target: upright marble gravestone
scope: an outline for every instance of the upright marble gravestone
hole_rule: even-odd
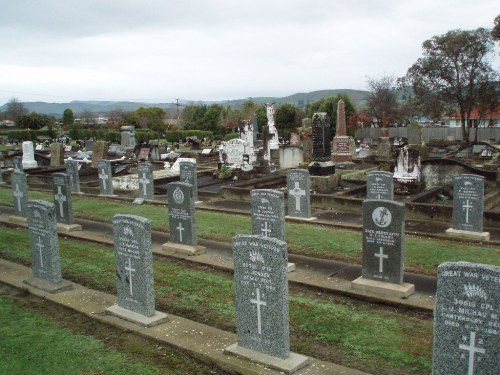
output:
[[[113,195],[112,177],[111,162],[108,160],[98,160],[97,163],[98,176],[99,180],[100,194],[103,195]]]
[[[13,199],[15,215],[23,217],[27,216],[26,210],[26,206],[28,198],[27,181],[26,173],[22,172],[13,172],[11,175],[11,182]]]
[[[270,189],[256,189],[251,191],[251,206],[252,228],[252,234],[267,237],[275,238],[284,241],[284,225],[285,221],[284,208],[284,193]]]
[[[380,171],[376,171],[367,173],[367,199],[373,199],[392,200],[394,199],[393,190],[393,174],[389,172]]]
[[[32,258],[32,269],[33,277],[23,281],[27,284],[52,293],[70,289],[72,284],[62,279],[58,243],[58,237],[56,223],[55,209],[54,204],[48,202],[35,200],[27,202],[28,220],[28,228]]]
[[[80,191],[79,169],[79,164],[77,161],[71,160],[66,160],[68,161],[65,161],[66,168],[66,172],[70,177],[71,192],[79,193]]]
[[[146,199],[153,199],[154,195],[154,188],[153,169],[152,164],[147,162],[138,164],[138,171],[139,193],[139,197]]]
[[[302,169],[290,169],[287,173],[288,204],[288,215],[294,217],[307,218],[311,218],[310,191],[310,180],[309,171]]]
[[[56,206],[56,216],[57,222],[68,224],[73,224],[73,220],[72,199],[70,185],[70,176],[65,173],[54,173],[52,176],[52,187],[54,198],[54,203]]]
[[[434,319],[433,375],[461,374],[474,375],[500,373],[500,328],[499,324],[500,298],[500,267],[489,265],[460,262],[449,262],[441,264],[438,268],[436,303]]]
[[[482,232],[483,228],[484,194],[484,177],[470,174],[462,174],[454,177],[453,204],[453,228],[455,229],[467,231]]]
[[[192,185],[194,201],[196,202],[198,201],[197,184],[197,179],[196,162],[191,161],[187,160],[179,163],[180,172],[179,177],[179,181],[182,182],[187,183]]]
[[[133,215],[122,215],[118,214],[113,217],[113,228],[115,252],[117,299],[118,304],[107,309],[110,313],[146,326],[152,326],[164,321],[166,315],[155,310],[153,270],[153,261],[151,243],[151,225],[149,219]],[[139,315],[130,314],[131,311]]]

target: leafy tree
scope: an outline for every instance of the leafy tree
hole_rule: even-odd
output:
[[[159,131],[163,129],[165,115],[165,111],[161,108],[157,107],[141,107],[133,112],[128,121],[132,125],[142,128],[147,128],[155,131]]]
[[[32,112],[31,114],[18,116],[15,124],[21,128],[36,130],[45,127],[52,131],[52,127],[55,121],[53,117],[47,115],[43,115]]]
[[[18,117],[19,117],[28,113],[27,109],[22,102],[20,102],[18,98],[13,97],[8,101],[6,115],[8,119],[18,122],[17,121]]]
[[[393,76],[384,76],[383,78],[377,79],[369,77],[367,81],[369,93],[367,100],[367,114],[376,119],[380,127],[385,113],[386,120],[388,125],[396,122],[399,114],[399,106],[397,98],[398,94],[398,89],[396,83],[396,78]]]
[[[438,102],[447,112],[456,112],[460,113],[463,142],[469,142],[469,132],[471,124],[469,120],[474,109],[480,107],[485,100],[490,101],[482,93],[495,91],[490,88],[498,78],[498,73],[492,69],[488,59],[493,50],[494,44],[489,31],[482,28],[470,31],[453,30],[443,35],[435,36],[423,43],[423,57],[418,59],[416,63],[409,69],[405,77],[401,80],[402,84],[411,84],[417,100],[432,101]]]
[[[332,133],[336,129],[337,115],[337,104],[340,99],[344,100],[345,106],[345,110],[346,118],[347,122],[349,118],[356,113],[356,109],[349,96],[344,94],[339,94],[339,95],[330,97],[326,97],[319,100],[315,102],[308,104],[305,109],[306,117],[311,118],[315,112],[326,112],[330,118],[330,122],[332,129]]]
[[[299,127],[301,121],[303,117],[303,113],[299,109],[299,108],[291,104],[282,104],[276,109],[274,114],[275,124],[278,129],[282,130],[282,136],[286,136],[295,128]]]
[[[492,31],[491,34],[493,40],[499,42],[500,44],[500,15],[499,15],[495,18],[494,22],[494,26]]]
[[[223,106],[219,104],[213,104],[209,106],[205,105],[190,105],[186,106],[183,112],[183,119],[185,123],[185,128],[188,130],[199,130],[210,131],[215,134],[220,134],[224,133],[223,127],[223,116],[225,111]]]
[[[82,126],[89,126],[96,125],[95,117],[96,117],[93,113],[87,110],[80,114],[80,122]]]
[[[69,108],[68,108],[64,110],[63,115],[63,125],[64,127],[68,127],[72,125],[74,122],[74,116],[73,111]]]

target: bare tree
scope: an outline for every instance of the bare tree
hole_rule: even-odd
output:
[[[378,121],[380,127],[385,114],[388,124],[394,123],[398,116],[399,105],[397,99],[397,93],[396,78],[393,76],[385,76],[378,79],[368,77],[367,81],[369,93],[367,100],[367,104],[368,108],[367,113]]]
[[[7,105],[7,113],[6,111],[7,118],[15,121],[19,117],[28,113],[28,109],[26,108],[22,102],[20,102],[18,98],[12,97],[9,101]]]

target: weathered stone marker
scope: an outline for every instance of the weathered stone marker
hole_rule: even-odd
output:
[[[250,235],[237,235],[233,241],[234,272],[237,327],[237,343],[226,348],[225,351],[232,353],[245,358],[260,362],[285,372],[291,373],[307,365],[308,357],[289,352],[289,345],[288,281],[286,269],[287,259],[287,246],[285,242],[277,239]]]
[[[72,284],[62,279],[58,243],[58,239],[55,210],[54,204],[48,202],[35,200],[27,202],[28,220],[28,228],[32,258],[32,267],[33,277],[23,281],[28,285],[53,293],[64,291],[72,288]]]
[[[98,177],[99,179],[100,195],[108,195],[113,196],[112,176],[111,163],[109,160],[99,160],[97,163]]]
[[[77,231],[82,229],[81,225],[74,223],[72,203],[72,197],[70,183],[70,176],[65,173],[54,173],[52,177],[52,188],[54,199],[54,203],[56,207],[56,217],[59,229],[67,231]]]
[[[13,200],[15,216],[20,217],[27,217],[26,209],[26,205],[28,200],[27,177],[25,173],[21,171],[22,172],[13,172],[11,175],[11,183]]]
[[[0,167],[0,185],[5,185],[6,183],[3,178],[2,172]]]
[[[352,282],[352,287],[356,289],[367,290],[399,296],[404,298],[414,293],[414,284],[403,283],[404,269],[404,203],[385,200],[364,200],[363,205],[363,243],[362,276]]]
[[[72,160],[66,160],[65,163],[66,169],[66,173],[70,176],[70,180],[71,190],[74,193],[80,193],[80,189],[79,168],[79,162]]]
[[[115,215],[113,219],[113,226],[115,253],[116,271],[117,304],[105,310],[109,313],[147,327],[159,324],[166,320],[166,314],[159,312],[155,310],[152,248],[151,241],[151,227],[149,219],[133,215]]]
[[[139,197],[145,199],[153,199],[154,195],[154,188],[153,169],[152,164],[147,162],[143,162],[138,164],[138,173],[139,193]]]
[[[292,217],[302,218],[312,220],[311,216],[310,193],[310,180],[309,171],[302,169],[290,169],[287,173],[288,204],[288,215]]]
[[[64,164],[64,148],[62,143],[57,142],[50,144],[50,156],[51,154],[50,162],[50,166],[60,166]]]
[[[18,156],[16,156],[12,158],[12,163],[14,172],[23,172],[22,159],[22,157]]]
[[[393,189],[393,174],[389,172],[380,171],[376,171],[367,173],[367,199],[390,200],[394,200]]]
[[[167,185],[168,207],[168,212],[170,231],[170,241],[164,244],[162,248],[167,251],[172,251],[190,255],[197,255],[205,252],[207,248],[197,244],[194,201],[192,185],[184,182],[175,182]]]
[[[489,265],[460,262],[449,262],[441,264],[438,268],[437,281],[436,304],[434,319],[433,375],[462,374],[467,375],[500,374],[500,332],[499,328],[500,294],[500,267]]]
[[[191,184],[193,189],[193,195],[195,203],[198,201],[197,184],[197,180],[196,161],[184,160],[179,163],[180,172],[179,177],[179,181],[182,182]]]
[[[489,240],[489,233],[483,231],[484,195],[484,177],[470,174],[462,174],[454,177],[453,200],[453,210],[452,219],[453,227],[445,231],[448,235],[461,237],[470,239]]]

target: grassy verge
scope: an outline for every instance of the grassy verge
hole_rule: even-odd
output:
[[[290,253],[326,259],[337,260],[361,264],[362,235],[360,231],[354,231],[303,224],[285,223],[285,236]],[[405,246],[405,269],[409,272],[415,272],[427,275],[435,275],[438,264],[448,261],[465,261],[488,264],[500,265],[500,251],[498,247],[461,242],[421,238],[406,235]],[[106,222],[111,222],[114,214],[134,214],[148,218],[151,222],[153,230],[168,231],[168,218],[167,209],[156,206],[140,206],[124,203],[73,196],[73,207],[75,217]],[[196,215],[198,236],[209,239],[230,242],[236,234],[249,234],[251,230],[251,217],[242,215],[233,215],[197,210]],[[13,206],[11,189],[0,189],[0,204]],[[30,191],[29,195],[30,199],[41,199],[52,201],[52,195],[46,192]]]
[[[432,333],[432,322],[430,317],[373,304],[362,303],[338,296],[323,296],[298,288],[290,288],[290,314],[291,350],[376,374],[427,374],[431,368]],[[234,285],[232,276],[203,267],[198,268],[188,267],[178,263],[154,261],[154,272],[157,310],[179,315],[226,330],[235,331]],[[112,248],[71,240],[59,239],[63,277],[109,293],[115,293],[115,280],[114,257]],[[27,231],[0,227],[0,236],[4,239],[0,244],[0,257],[28,265],[31,261]]]

